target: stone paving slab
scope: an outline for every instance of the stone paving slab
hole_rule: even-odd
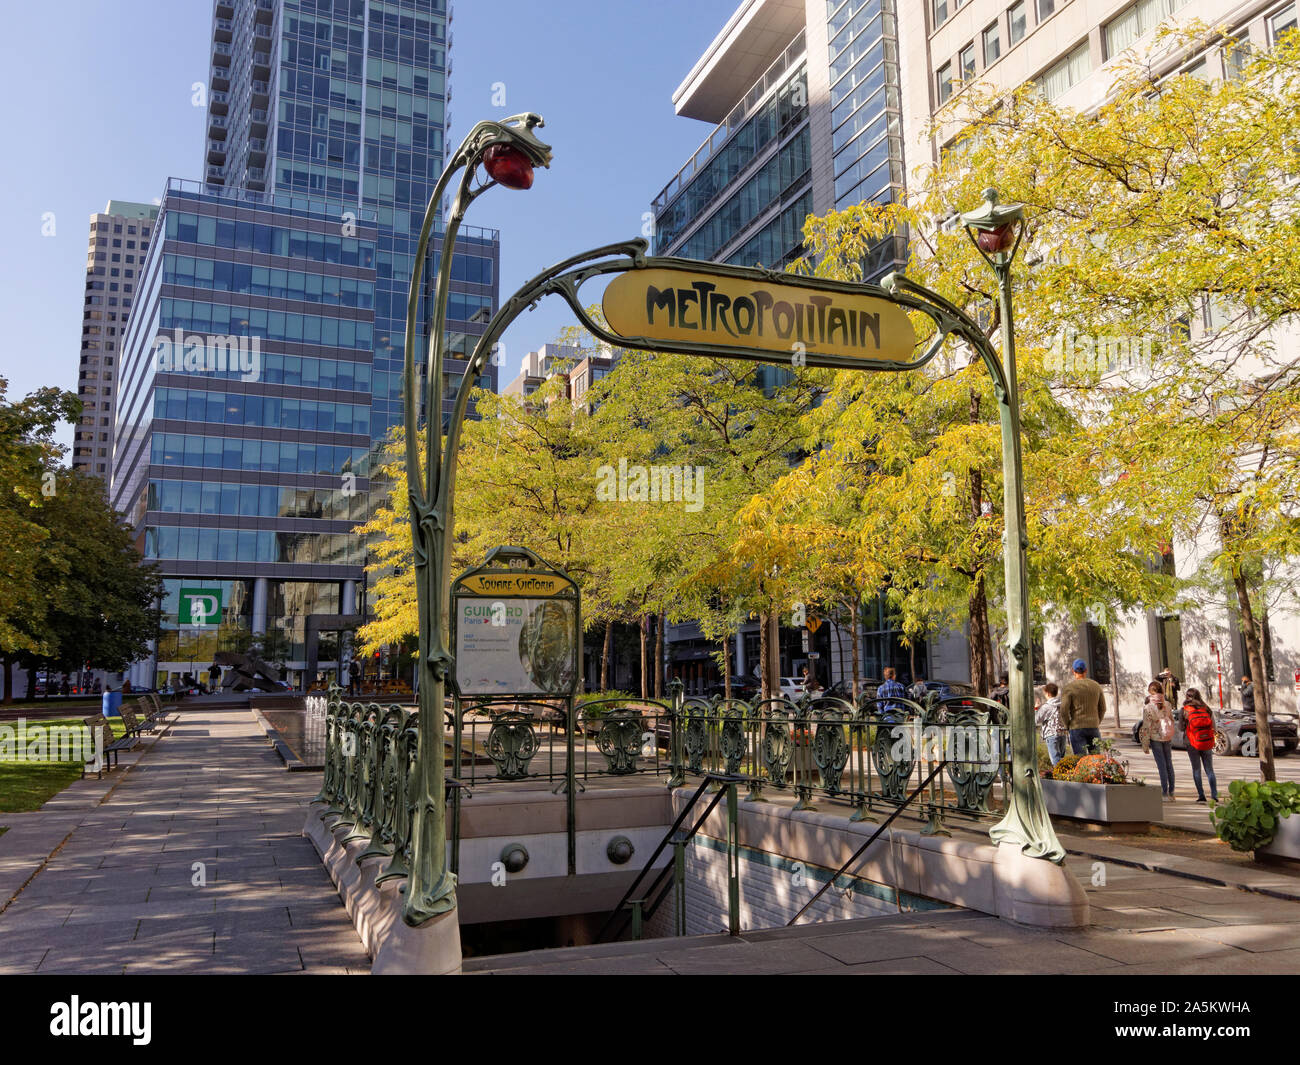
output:
[[[0,973],[366,973],[371,964],[311,844],[300,835],[306,807],[319,789],[319,778],[287,774],[245,709],[190,710],[163,735],[131,757],[129,770],[88,781],[32,815],[0,815],[11,828],[0,841]],[[195,886],[196,863],[201,863],[202,886]]]

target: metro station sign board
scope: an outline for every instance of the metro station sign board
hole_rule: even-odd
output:
[[[916,335],[904,307],[884,297],[853,291],[853,286],[803,284],[795,274],[757,281],[751,277],[680,268],[650,267],[618,273],[605,289],[602,309],[610,330],[634,344],[639,337],[669,345],[675,342],[734,349],[736,357],[771,359],[771,353],[802,354],[809,365],[844,365],[846,361],[906,362],[913,358]]]

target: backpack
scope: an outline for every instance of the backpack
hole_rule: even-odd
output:
[[[1185,732],[1189,746],[1198,751],[1212,750],[1215,744],[1215,729],[1212,714],[1207,709],[1191,706],[1185,707],[1186,723]]]

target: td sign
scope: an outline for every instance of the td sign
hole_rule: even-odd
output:
[[[179,595],[179,624],[199,626],[214,624],[220,624],[222,611],[222,589],[181,588]]]

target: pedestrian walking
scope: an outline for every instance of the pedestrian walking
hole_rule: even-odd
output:
[[[810,667],[804,667],[802,671],[802,682],[804,695],[810,697],[816,697],[818,693],[822,691],[822,687],[818,682],[815,675]]]
[[[1047,697],[1035,713],[1035,723],[1039,727],[1053,767],[1059,762],[1066,752],[1069,737],[1069,733],[1061,718],[1061,702],[1058,685],[1050,682],[1044,685],[1044,692]]]
[[[214,693],[218,690],[222,672],[221,668],[217,663],[213,662],[210,666],[208,671],[209,683],[209,693]]]
[[[1241,693],[1243,710],[1247,713],[1253,715],[1255,712],[1255,695],[1252,683],[1249,676],[1243,676],[1241,684]]]
[[[1181,715],[1194,782],[1198,794],[1197,803],[1206,803],[1202,780],[1202,767],[1209,782],[1212,801],[1217,802],[1217,783],[1213,767],[1213,750],[1215,745],[1216,729],[1213,713],[1196,688],[1187,688]]]
[[[1180,683],[1167,666],[1155,679],[1161,683],[1165,698],[1171,707],[1177,708],[1179,701]]]
[[[1069,732],[1071,749],[1074,754],[1083,755],[1088,753],[1091,745],[1100,741],[1100,723],[1105,714],[1104,692],[1101,685],[1087,676],[1087,663],[1081,659],[1076,659],[1072,665],[1073,678],[1065,687],[1061,694],[1061,716]]]
[[[1004,707],[1009,709],[1009,674],[1005,672],[1000,674],[998,686],[993,689],[990,694],[990,698],[995,701],[1001,703]]]
[[[349,662],[348,669],[348,691],[350,696],[354,696],[358,694],[360,689],[361,669],[358,659],[354,658]]]
[[[884,680],[877,690],[876,697],[880,700],[888,700],[906,698],[907,694],[903,684],[896,679],[896,669],[892,667],[886,667],[883,672]],[[894,702],[884,702],[881,708],[883,716],[890,721],[895,721],[903,709],[902,704]]]
[[[1144,701],[1142,722],[1139,728],[1139,737],[1144,751],[1153,752],[1161,785],[1163,797],[1172,801],[1174,797],[1174,773],[1172,761],[1172,744],[1175,728],[1173,708],[1165,699],[1162,685],[1156,680],[1149,685],[1147,695]]]

